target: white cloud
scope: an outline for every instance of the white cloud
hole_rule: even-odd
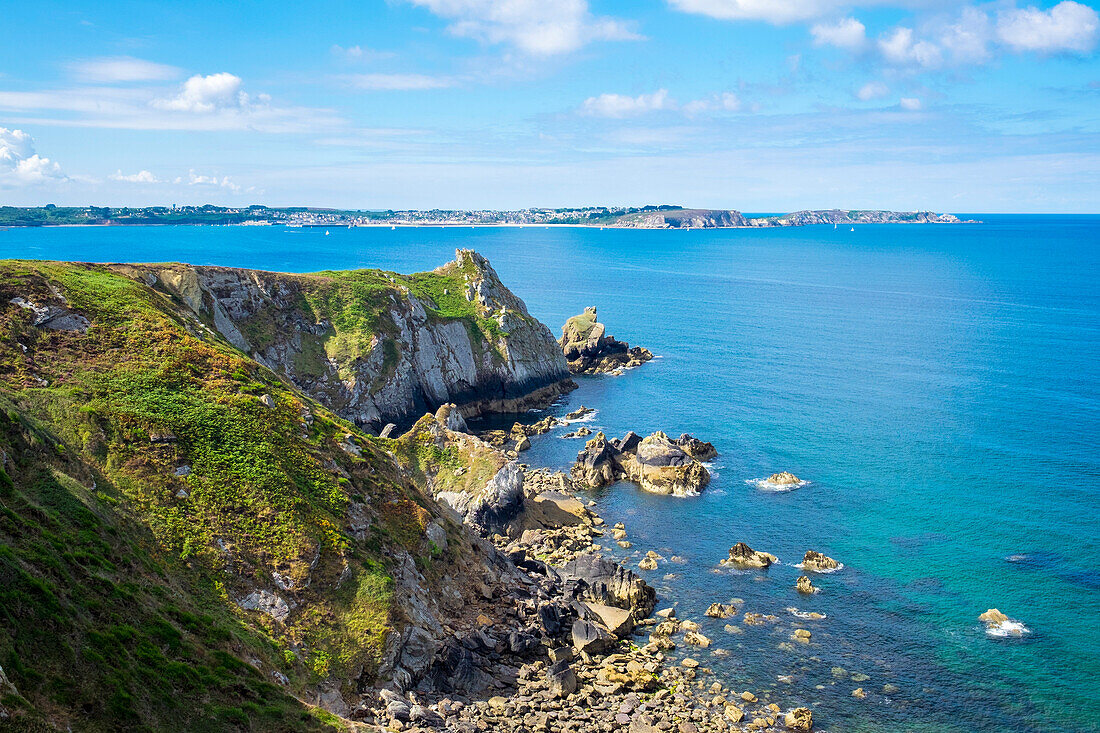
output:
[[[957,63],[985,63],[991,56],[989,45],[992,35],[990,17],[978,8],[968,7],[963,9],[958,20],[943,27],[939,34],[939,43]]]
[[[123,182],[143,184],[153,184],[162,182],[156,176],[149,171],[143,169],[136,173],[132,174],[123,174],[121,170],[118,170],[117,173],[110,176],[111,180]]]
[[[64,180],[65,178],[58,163],[38,155],[35,151],[33,137],[21,130],[0,127],[0,184],[6,181],[18,184],[31,184],[40,183],[50,180]]]
[[[940,66],[942,62],[942,53],[939,47],[933,43],[923,40],[916,39],[912,28],[898,27],[878,41],[878,47],[886,61],[896,66],[916,66],[926,68],[934,68]]]
[[[78,79],[89,82],[108,83],[154,81],[165,81],[179,78],[182,74],[182,70],[176,67],[126,56],[89,59],[73,63],[68,67]]]
[[[573,51],[591,42],[601,40],[635,40],[639,38],[625,23],[613,18],[592,16],[586,0],[456,0],[409,0],[414,4],[426,8],[435,14],[450,21],[449,31],[456,36],[473,38],[486,43],[512,45],[528,55],[547,56]]]
[[[864,85],[855,93],[859,100],[867,101],[882,98],[889,94],[890,90],[885,84],[879,81],[873,81]]]
[[[723,20],[758,20],[776,24],[782,24],[817,19],[841,6],[847,4],[837,0],[668,0],[672,7],[681,11],[705,15]]]
[[[191,170],[188,175],[186,183],[191,186],[201,186],[214,187],[226,189],[236,193],[242,191],[241,186],[232,181],[228,176],[219,177],[215,175],[211,176],[200,175]],[[183,178],[177,178],[175,182],[179,183],[184,182]]]
[[[154,100],[153,105],[161,109],[174,111],[198,113],[209,113],[219,109],[246,108],[251,104],[250,96],[242,90],[242,79],[226,71],[209,75],[194,75],[184,82],[178,95],[172,98]],[[260,95],[259,100],[262,104],[270,99],[265,95]]]
[[[677,106],[669,98],[667,90],[661,89],[653,93],[641,95],[634,97],[619,94],[607,93],[586,99],[580,110],[582,114],[599,117],[620,118],[661,110],[673,109]]]
[[[1043,11],[1033,6],[1022,9],[1013,9],[1000,14],[997,24],[997,35],[1001,42],[1017,51],[1062,52],[1088,53],[1096,47],[1100,20],[1096,11],[1091,8],[1071,0],[1063,0],[1048,11]]]
[[[905,110],[912,111],[917,111],[923,108],[920,98],[906,98],[904,97],[900,99],[900,107]]]
[[[412,73],[398,73],[394,74],[376,73],[348,75],[341,77],[352,86],[365,90],[426,90],[450,87],[454,84],[451,79]]]
[[[815,45],[820,46],[829,45],[844,49],[857,50],[863,47],[866,43],[866,29],[863,23],[854,18],[848,17],[833,23],[823,23],[815,24],[811,29]]]
[[[729,92],[724,92],[705,99],[692,100],[683,106],[683,112],[689,116],[694,116],[701,113],[716,111],[735,112],[740,111],[742,107],[742,102],[736,94]]]
[[[343,47],[339,45],[333,45],[330,52],[335,56],[345,61],[354,62],[371,61],[391,58],[395,56],[394,52],[381,51],[356,45],[348,47]]]

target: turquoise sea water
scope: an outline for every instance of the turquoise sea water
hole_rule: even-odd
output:
[[[451,258],[455,247],[473,247],[489,257],[503,279],[555,333],[567,317],[592,304],[615,336],[651,348],[660,358],[624,376],[588,378],[555,412],[586,404],[600,410],[590,425],[617,436],[629,430],[695,434],[719,447],[713,484],[697,499],[650,496],[624,484],[594,494],[606,519],[626,522],[635,561],[648,548],[687,559],[645,575],[682,617],[698,618],[724,658],[695,653],[731,682],[781,704],[812,703],[819,726],[834,731],[1100,730],[1100,356],[1100,217],[982,216],[983,225],[815,227],[766,230],[413,229],[289,230],[281,228],[85,228],[0,231],[0,257],[106,261],[179,261],[294,271],[370,266],[407,272],[432,268]],[[744,610],[776,614],[780,621],[729,635],[722,621],[701,618],[706,605],[744,598]],[[811,547],[842,561],[844,570],[814,579],[822,594],[803,598],[793,591],[797,561]],[[763,573],[714,572],[737,540],[777,555],[783,563]],[[537,440],[524,461],[565,468],[582,445],[555,433]],[[1024,638],[990,639],[976,616],[996,606],[1032,630]],[[789,493],[766,493],[747,481],[787,469],[812,483]],[[809,645],[788,643],[794,619],[787,606],[828,615],[804,625],[814,633]]]

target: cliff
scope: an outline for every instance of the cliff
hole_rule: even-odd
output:
[[[297,275],[228,268],[181,265],[118,265],[111,268],[169,296],[186,313],[222,335],[227,341],[347,419],[377,433],[389,422],[405,425],[446,403],[457,403],[465,416],[495,411],[521,411],[571,388],[567,365],[549,329],[530,315],[524,303],[503,285],[488,261],[473,251],[458,250],[455,261],[427,273],[404,275],[374,269]]]
[[[951,214],[939,214],[931,212],[899,212],[876,210],[805,210],[782,215],[747,218],[740,212],[733,210],[663,208],[659,210],[631,213],[614,218],[607,226],[619,228],[663,229],[678,228],[734,228],[751,227],[758,228],[800,226],[819,224],[888,224],[911,223],[968,223]]]

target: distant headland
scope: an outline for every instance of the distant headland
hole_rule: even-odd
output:
[[[228,225],[310,227],[422,226],[575,226],[610,228],[661,229],[762,228],[824,224],[832,225],[929,223],[936,224],[979,223],[972,220],[965,221],[954,215],[922,211],[904,212],[877,210],[805,210],[779,215],[747,215],[735,210],[689,208],[672,205],[655,205],[636,207],[531,208],[516,210],[351,210],[299,207],[271,207],[256,205],[242,207],[200,206],[100,207],[63,207],[52,205],[38,207],[0,207],[0,227],[159,225]]]

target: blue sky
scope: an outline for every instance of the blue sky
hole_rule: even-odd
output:
[[[1100,199],[1100,24],[1095,3],[998,1],[973,3],[924,0],[406,0],[299,3],[43,1],[8,4],[0,56],[0,203],[134,205],[176,203],[303,205],[366,208],[469,208],[666,203],[760,211],[837,207],[925,209],[959,212],[1097,212]]]

